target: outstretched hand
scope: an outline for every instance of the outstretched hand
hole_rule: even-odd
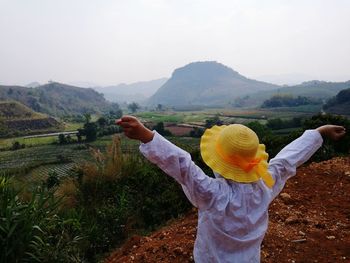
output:
[[[340,139],[346,134],[346,130],[343,126],[331,125],[323,125],[325,126],[321,126],[315,130],[318,130],[323,137],[326,137],[335,141]]]
[[[124,116],[120,119],[116,120],[116,124],[122,127],[125,135],[129,138],[138,140],[144,143],[150,142],[153,139],[154,133],[143,125],[136,117],[130,116]]]

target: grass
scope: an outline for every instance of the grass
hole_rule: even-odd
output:
[[[184,113],[178,112],[161,112],[163,113],[155,112],[144,112],[140,113],[134,114],[138,117],[143,120],[157,123],[160,122],[174,122],[179,123],[177,122],[182,122],[184,118]]]
[[[75,131],[79,129],[79,128],[83,128],[84,124],[84,123],[68,122],[64,124],[64,131]]]
[[[51,144],[55,142],[58,142],[58,136],[39,137],[37,138],[25,138],[21,136],[21,137],[8,138],[0,139],[0,150],[9,149],[12,145],[13,143],[17,141],[21,144],[25,144],[26,147],[30,147],[44,145]],[[67,122],[64,126],[64,130],[62,131],[75,131],[80,128],[82,128],[84,124],[82,123]],[[74,137],[76,136],[72,135],[70,136]],[[56,131],[54,132],[58,132],[60,131]],[[52,132],[47,132],[50,133]]]
[[[43,144],[38,143],[38,140],[47,139],[51,137],[43,138],[32,138],[37,143],[35,146],[14,151],[9,150],[0,152],[0,169],[11,174],[17,174],[16,178],[20,180],[37,182],[46,178],[49,171],[56,171],[61,176],[65,176],[68,171],[67,167],[71,167],[75,163],[85,160],[90,160],[91,157],[89,147],[97,148],[104,152],[106,148],[112,141],[112,136],[104,136],[93,142],[86,145],[84,144],[69,144],[65,145],[51,144],[44,145],[45,141],[42,141]],[[193,149],[199,146],[199,138],[171,137],[168,139],[172,141],[178,146],[187,150]],[[123,152],[130,153],[138,152],[138,150],[140,143],[135,140],[131,140],[120,134],[121,138],[121,147]]]
[[[90,146],[98,148],[102,151],[111,143],[112,136],[105,136],[85,146],[82,144],[57,145],[52,143],[58,141],[57,136],[51,137],[30,138],[26,139],[22,137],[0,140],[0,149],[4,149],[0,153],[0,169],[9,171],[13,173],[17,173],[33,175],[37,173],[42,174],[40,167],[53,169],[57,166],[62,165],[62,158],[69,163],[73,163],[82,160],[87,160],[90,156],[88,148]],[[287,119],[303,115],[305,116],[310,113],[291,111],[276,111],[268,109],[255,109],[251,110],[237,109],[210,109],[205,111],[185,112],[146,112],[138,113],[135,115],[144,121],[161,122],[192,123],[202,123],[218,114],[225,123],[246,123],[257,120],[264,124],[268,118],[277,118]],[[171,137],[169,139],[182,148],[187,150],[198,149],[199,143],[199,138],[183,138]],[[139,142],[127,139],[122,135],[121,145],[123,152],[133,152],[138,151]],[[5,148],[9,149],[15,141],[26,145],[26,148],[14,151],[4,151]],[[82,123],[67,123],[64,130],[75,130],[83,125]],[[289,133],[292,130],[280,130],[275,132],[281,134]]]
[[[21,144],[25,144],[26,147],[30,147],[44,145],[51,144],[58,141],[58,137],[56,136],[52,136],[50,137],[44,137],[32,138],[28,138],[18,137],[14,138],[0,139],[0,150],[7,149],[8,149],[11,147],[13,143],[17,141],[18,142]]]
[[[209,109],[201,111],[185,112],[142,112],[135,114],[138,117],[143,121],[156,122],[165,122],[188,123],[199,123],[203,124],[206,120],[218,115],[224,121],[228,123],[247,123],[253,121],[258,121],[265,123],[267,119],[274,118],[288,119],[303,116],[310,116],[315,113],[317,113],[320,109],[319,105],[306,105],[308,106],[303,106],[291,108],[265,109]]]
[[[28,182],[29,180],[32,184],[33,183],[41,182],[46,180],[50,172],[55,172],[59,178],[61,178],[66,177],[69,173],[70,169],[74,168],[75,163],[56,163],[58,164],[53,164],[41,165],[38,167],[33,169],[25,176],[20,176],[19,180],[22,180]]]

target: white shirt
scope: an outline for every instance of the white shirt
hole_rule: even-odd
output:
[[[215,173],[216,178],[209,177],[192,161],[189,153],[176,146],[155,132],[153,140],[140,146],[140,150],[145,157],[158,166],[166,173],[180,183],[186,196],[193,205],[198,208],[198,224],[197,235],[194,247],[194,256],[195,262],[206,262],[210,263],[219,262],[260,262],[260,247],[268,226],[268,208],[270,203],[280,192],[289,178],[296,174],[296,168],[308,160],[322,144],[323,140],[319,132],[315,130],[308,130],[300,137],[285,147],[269,163],[269,171],[275,180],[275,184],[272,189],[268,188],[262,180],[252,183],[240,183],[226,179]]]

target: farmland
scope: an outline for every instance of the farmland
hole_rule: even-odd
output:
[[[30,178],[39,175],[42,177],[50,171],[58,170],[59,175],[62,176],[67,173],[74,163],[78,163],[89,158],[89,147],[99,148],[102,152],[111,141],[111,136],[107,136],[99,137],[96,141],[89,144],[78,143],[59,145],[57,136],[49,136],[51,137],[29,138],[22,137],[3,139],[0,140],[0,168],[7,173],[25,175]],[[292,111],[274,111],[262,109],[246,110],[220,109],[210,109],[203,111],[185,112],[170,112],[166,111],[160,112],[141,112],[134,114],[144,122],[155,123],[164,122],[165,124],[170,123],[174,124],[173,131],[182,130],[178,125],[192,125],[204,126],[206,120],[217,116],[224,123],[248,123],[253,121],[257,121],[263,124],[269,119],[274,118],[288,119],[299,116],[310,116],[311,112],[294,110]],[[174,137],[170,139],[180,146],[189,149],[198,146],[199,140],[194,138],[178,137]],[[135,141],[123,139],[121,147],[125,151],[134,151],[139,144]],[[65,131],[77,129],[82,127],[82,123],[65,123]],[[23,149],[19,149],[14,151],[9,149],[16,142],[26,147]],[[282,134],[295,130],[292,128],[282,130],[278,133]],[[189,131],[190,127],[185,130]]]
[[[260,121],[264,123],[267,119],[276,118],[287,119],[289,118],[305,116],[305,117],[310,116],[314,114],[319,111],[319,108],[296,107],[291,109],[285,108],[279,108],[274,110],[262,109],[208,109],[204,111],[162,112],[146,112],[136,113],[135,115],[145,121],[154,122],[164,122],[187,123],[205,123],[206,119],[216,116],[220,116],[224,121],[230,122],[243,123],[252,121],[256,120]]]
[[[23,179],[27,182],[31,181],[35,182],[46,179],[49,172],[55,171],[59,177],[63,177],[67,175],[72,167],[76,164],[91,159],[89,147],[97,148],[101,151],[105,151],[106,146],[110,144],[112,140],[112,136],[105,136],[99,138],[94,142],[87,144],[81,143],[77,143],[62,145],[57,144],[57,137],[45,137],[25,139],[21,138],[3,140],[1,143],[1,147],[8,146],[14,141],[18,141],[21,143],[25,143],[27,147],[23,149],[13,150],[6,150],[0,151],[0,168],[4,173],[15,174],[17,178]],[[123,136],[122,135],[121,146],[123,152],[133,152],[137,149],[139,144],[137,141],[127,139]],[[178,138],[174,137],[172,140],[180,146],[186,147],[190,147],[197,144],[198,140],[194,138]]]

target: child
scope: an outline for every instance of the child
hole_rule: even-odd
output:
[[[198,227],[194,250],[194,258],[196,262],[260,262],[260,247],[268,226],[268,208],[270,203],[280,192],[283,188],[287,179],[294,175],[297,167],[307,161],[317,150],[321,146],[323,141],[322,137],[327,137],[336,140],[342,137],[345,133],[344,127],[332,125],[321,126],[315,130],[308,130],[299,138],[288,145],[274,158],[268,163],[264,145],[260,144],[257,135],[248,127],[238,124],[218,126],[206,130],[201,139],[200,148],[203,159],[214,172],[216,178],[212,178],[203,173],[201,169],[192,162],[190,154],[174,145],[156,132],[148,129],[137,119],[131,116],[125,116],[116,122],[122,127],[127,137],[141,141],[140,150],[144,156],[181,184],[184,192],[191,203],[198,208]]]

